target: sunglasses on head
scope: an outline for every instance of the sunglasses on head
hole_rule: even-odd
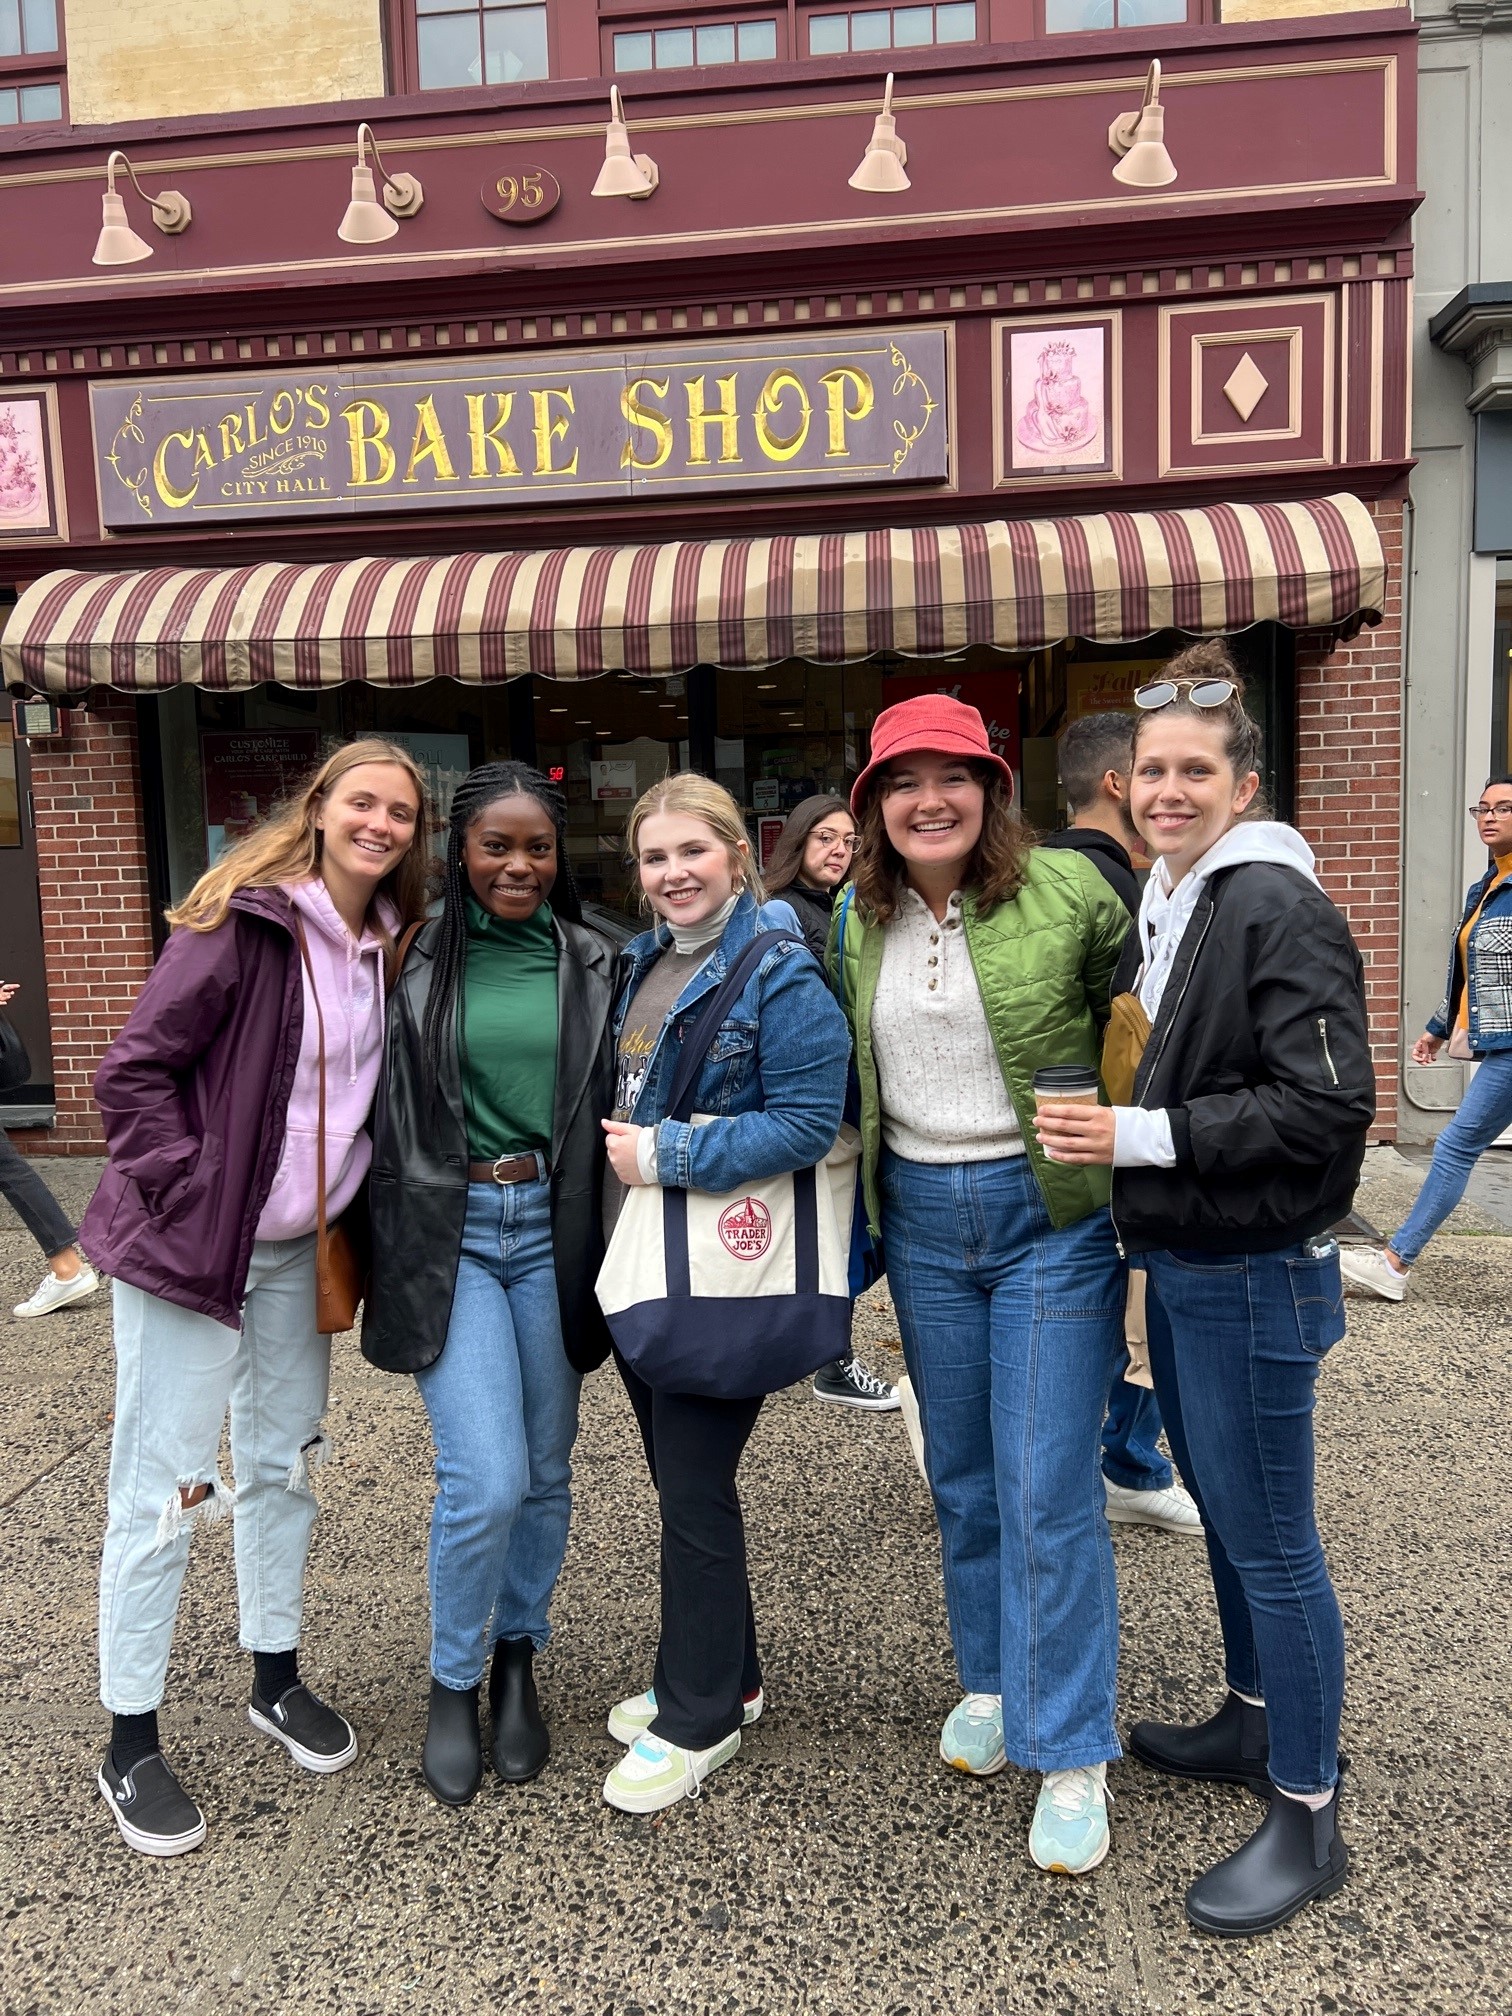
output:
[[[1209,709],[1222,707],[1235,697],[1237,690],[1235,682],[1226,678],[1180,678],[1155,681],[1138,688],[1133,695],[1134,705],[1143,711],[1153,711],[1172,704],[1185,688],[1187,698],[1198,708]]]

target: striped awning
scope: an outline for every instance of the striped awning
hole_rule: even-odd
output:
[[[78,691],[97,684],[148,692],[187,682],[225,690],[267,681],[308,688],[354,681],[405,687],[440,675],[484,685],[530,672],[569,681],[617,669],[664,676],[700,664],[752,669],[795,658],[826,663],[858,661],[880,652],[935,657],[978,644],[1025,652],[1072,636],[1104,643],[1132,641],[1167,628],[1214,635],[1270,619],[1295,628],[1349,627],[1380,620],[1386,566],[1372,518],[1362,501],[1343,493],[1324,500],[837,533],[296,565],[266,563],[230,570],[159,568],[117,573],[53,572],[24,591],[2,638],[6,679],[41,690]]]

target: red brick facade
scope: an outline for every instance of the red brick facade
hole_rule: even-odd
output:
[[[39,875],[56,1092],[56,1124],[52,1130],[17,1131],[11,1138],[22,1148],[49,1154],[99,1154],[104,1145],[90,1088],[101,1053],[123,1022],[153,961],[145,837],[134,702],[124,696],[97,690],[85,710],[71,714],[63,740],[31,744],[31,776],[35,803]]]
[[[1401,585],[1404,510],[1400,502],[1380,502],[1372,507],[1389,569],[1383,622],[1330,651],[1327,638],[1300,636],[1297,651],[1297,824],[1317,852],[1324,885],[1345,912],[1364,959],[1378,1091],[1377,1139],[1395,1139],[1400,1076],[1401,1031],[1402,805],[1403,775],[1402,702],[1403,647]]]

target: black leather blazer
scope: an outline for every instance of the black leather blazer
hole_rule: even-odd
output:
[[[438,1106],[427,1102],[421,1065],[421,1035],[439,926],[431,920],[418,932],[388,1003],[384,1065],[375,1106],[370,1186],[373,1266],[361,1331],[362,1352],[376,1367],[413,1373],[437,1360],[445,1344],[466,1215],[468,1157],[459,1065],[454,1041],[444,1055]],[[551,1165],[552,1231],[559,1303],[566,1354],[580,1372],[592,1371],[607,1358],[611,1341],[593,1289],[604,1252],[601,1203],[605,1150],[601,1121],[612,1108],[613,1056],[610,1016],[617,956],[608,940],[586,927],[558,919],[558,1044]]]

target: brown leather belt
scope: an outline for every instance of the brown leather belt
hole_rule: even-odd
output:
[[[494,1162],[469,1162],[468,1167],[468,1181],[472,1183],[493,1182],[503,1185],[544,1180],[549,1172],[546,1158],[538,1150],[526,1154],[500,1158]]]

